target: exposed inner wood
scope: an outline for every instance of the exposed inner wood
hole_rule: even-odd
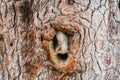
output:
[[[68,39],[67,35],[64,35],[66,34],[60,31],[57,31],[56,35],[58,43],[57,44],[57,48],[56,46],[55,52],[58,53],[64,54],[68,52]]]
[[[68,50],[68,38],[63,32],[59,31],[57,31],[55,36],[54,36],[53,40],[49,42],[50,44],[49,45],[51,58],[53,61],[53,63],[54,61],[56,65],[63,65],[68,63],[66,63],[67,61],[69,56],[67,55],[69,55]]]

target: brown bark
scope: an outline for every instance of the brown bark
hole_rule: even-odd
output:
[[[120,0],[0,0],[0,80],[120,80]]]

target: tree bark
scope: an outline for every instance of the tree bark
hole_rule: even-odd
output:
[[[0,0],[0,80],[120,80],[120,0]]]

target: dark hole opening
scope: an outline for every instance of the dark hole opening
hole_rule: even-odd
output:
[[[119,10],[120,8],[120,0],[119,0],[118,4]]]
[[[62,60],[66,60],[68,58],[68,54],[67,53],[63,54],[59,53],[58,52],[57,57]]]
[[[13,46],[13,43],[10,43],[10,46]]]
[[[43,36],[41,36],[41,41],[43,41]]]
[[[56,35],[55,35],[53,39],[53,44],[54,50],[56,48],[58,43]]]
[[[74,5],[72,4],[76,2],[73,0],[68,0],[68,5]]]
[[[3,35],[0,34],[0,41],[3,40]]]

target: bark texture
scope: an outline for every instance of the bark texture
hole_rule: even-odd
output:
[[[120,0],[0,0],[0,80],[120,80]],[[54,41],[57,40],[57,44],[56,41]]]

